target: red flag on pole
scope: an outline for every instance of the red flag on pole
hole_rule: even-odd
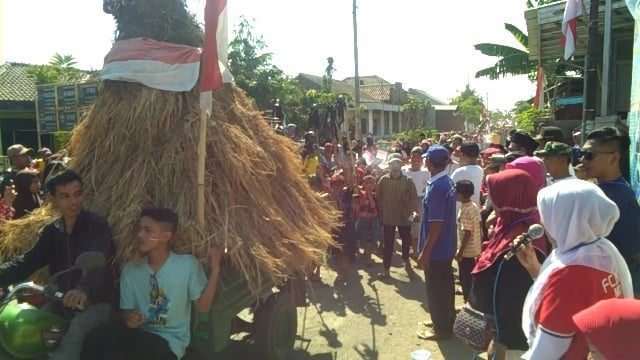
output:
[[[582,0],[567,0],[562,23],[562,34],[561,42],[564,49],[564,59],[567,60],[573,56],[576,50],[577,36],[577,18],[583,15]]]
[[[203,49],[201,64],[200,86],[201,98],[201,106],[204,111],[210,111],[211,103],[211,92],[220,89],[224,83],[228,83],[233,81],[232,77],[227,67],[228,43],[227,18],[227,0],[207,0],[205,7],[205,29]]]

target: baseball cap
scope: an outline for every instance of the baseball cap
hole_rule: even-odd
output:
[[[433,162],[441,163],[449,161],[449,151],[444,147],[440,145],[434,145],[429,148],[429,150],[422,156],[427,159]]]
[[[543,157],[548,156],[571,156],[572,151],[569,145],[564,143],[555,141],[545,143],[544,149],[534,152],[535,156]]]
[[[20,144],[16,144],[11,146],[7,149],[7,156],[9,157],[13,157],[17,156],[30,154],[33,153],[33,149],[25,147],[25,146]]]

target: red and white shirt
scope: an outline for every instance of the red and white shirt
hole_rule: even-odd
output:
[[[621,285],[615,275],[591,267],[578,265],[571,265],[555,271],[550,275],[547,282],[542,290],[540,303],[536,315],[535,320],[541,330],[553,336],[561,338],[573,338],[577,331],[576,325],[572,319],[572,316],[602,300],[622,297]],[[568,360],[577,359],[584,360],[589,351],[587,345],[582,338],[574,338],[570,347],[563,358]]]

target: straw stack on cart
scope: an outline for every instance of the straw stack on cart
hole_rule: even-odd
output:
[[[281,282],[294,272],[305,272],[312,262],[321,262],[328,247],[334,244],[330,233],[336,224],[336,214],[329,204],[314,193],[302,176],[301,161],[295,144],[272,130],[243,91],[230,85],[214,93],[213,112],[207,124],[206,193],[206,224],[203,228],[196,223],[196,173],[198,129],[200,114],[198,91],[172,92],[152,89],[138,84],[104,80],[95,105],[74,131],[68,149],[72,157],[71,168],[79,172],[85,182],[86,208],[105,216],[111,225],[117,247],[117,260],[123,262],[136,258],[136,224],[140,211],[147,206],[170,207],[178,213],[181,225],[175,249],[203,258],[212,243],[227,247],[232,265],[244,274],[252,290],[257,291],[265,281]],[[6,258],[25,251],[36,241],[39,230],[56,217],[54,211],[47,206],[25,219],[7,222],[0,227],[0,256]]]

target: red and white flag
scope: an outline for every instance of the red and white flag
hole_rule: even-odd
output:
[[[149,87],[162,90],[179,92],[192,90],[198,81],[200,64],[200,49],[188,46],[158,41],[146,38],[132,38],[134,39],[120,40],[115,42],[111,50],[105,58],[103,68],[101,72],[101,78],[105,80],[113,80],[140,83]]]
[[[201,108],[203,112],[211,112],[212,92],[221,88],[224,83],[229,83],[233,81],[231,74],[227,67],[228,49],[228,41],[227,0],[207,0],[205,8],[205,29],[201,68],[200,84]]]
[[[577,36],[577,19],[583,15],[582,0],[567,0],[562,23],[562,33],[563,33],[561,41],[564,49],[564,59],[567,60],[573,56],[576,50]]]

